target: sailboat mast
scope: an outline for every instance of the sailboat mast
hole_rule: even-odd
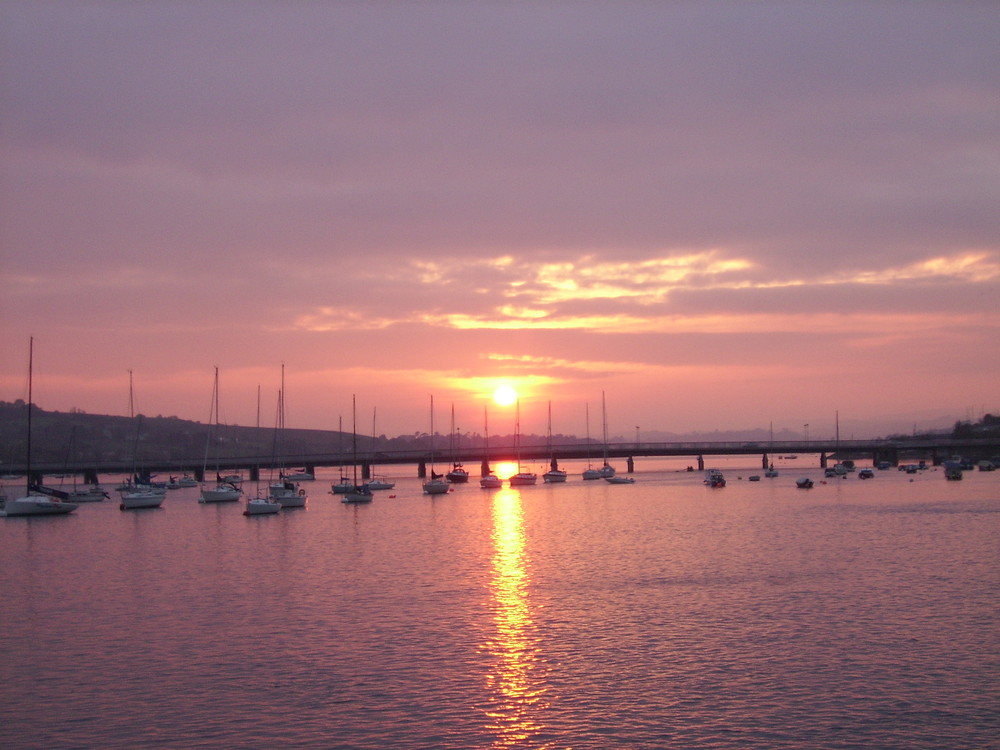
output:
[[[356,394],[352,394],[352,416],[353,420],[352,427],[352,452],[353,476],[355,487],[357,484],[357,435],[356,412]]]
[[[31,458],[32,454],[32,412],[33,390],[33,336],[29,338],[29,356],[27,420],[26,466],[26,477],[27,495],[31,494],[32,476]]]

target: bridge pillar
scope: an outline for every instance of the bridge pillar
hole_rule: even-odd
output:
[[[558,470],[558,464],[557,459],[553,456],[550,461],[550,468],[553,472],[554,471]]]
[[[361,465],[361,469],[362,479],[367,480],[371,480],[371,463],[368,461],[362,461]]]
[[[481,462],[481,476],[485,477],[490,474],[490,468],[488,460],[484,458]]]
[[[249,479],[254,482],[259,481],[260,474],[260,470],[259,466],[254,466],[250,467],[249,472]]]
[[[698,455],[697,460],[698,470],[700,471],[704,471],[704,460],[703,455]]]
[[[820,452],[820,468],[827,468],[828,459],[825,452]]]
[[[418,463],[418,478],[426,478],[427,474],[426,463],[422,461]]]
[[[309,465],[311,464],[306,464],[304,468],[306,472],[315,476],[315,464]]]
[[[83,472],[83,480],[85,484],[98,484],[98,475],[96,469],[88,469]]]
[[[767,470],[769,467],[768,455],[765,451],[762,455],[762,469]]]
[[[634,459],[631,455],[627,459],[627,473],[634,473]]]
[[[196,467],[193,472],[194,478],[199,482],[205,482],[204,469]]]

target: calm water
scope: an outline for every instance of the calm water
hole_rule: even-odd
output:
[[[963,482],[946,482],[939,470],[912,477],[892,470],[820,484],[819,470],[785,469],[777,480],[745,481],[753,470],[722,461],[730,485],[714,491],[701,485],[701,475],[639,468],[633,487],[580,481],[577,466],[569,484],[487,492],[472,483],[436,500],[420,494],[418,480],[406,476],[368,507],[346,507],[327,493],[329,481],[308,482],[309,507],[272,517],[244,518],[239,505],[200,506],[197,489],[170,492],[162,510],[122,513],[115,502],[85,505],[68,518],[0,519],[4,637],[0,646],[0,748],[176,747],[305,748],[983,748],[1000,746],[1000,473],[967,472]],[[807,472],[818,479],[813,490],[796,490],[793,478]]]

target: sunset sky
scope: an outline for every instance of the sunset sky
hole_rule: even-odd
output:
[[[66,2],[6,0],[0,11],[0,401],[27,397],[28,336],[35,336],[35,402],[43,409],[128,414],[128,370],[133,370],[139,412],[208,420],[214,367],[219,366],[223,420],[253,425],[261,385],[263,422],[271,425],[284,362],[288,426],[329,429],[349,420],[353,393],[367,427],[377,406],[379,433],[426,432],[433,393],[439,430],[447,430],[451,403],[462,431],[482,431],[482,407],[501,383],[519,391],[523,432],[543,432],[550,399],[556,432],[583,434],[586,404],[595,433],[604,390],[611,433],[768,428],[832,435],[838,411],[842,432],[867,437],[1000,411],[1000,4],[993,2]],[[491,431],[511,432],[514,409],[491,406]]]

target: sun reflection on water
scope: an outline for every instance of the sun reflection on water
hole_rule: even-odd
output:
[[[520,492],[506,488],[494,494],[492,504],[493,533],[492,538],[494,551],[490,589],[495,633],[483,646],[493,660],[492,668],[487,677],[488,705],[484,708],[487,718],[486,728],[494,735],[493,748],[546,746],[538,743],[537,736],[543,728],[539,713],[546,708],[544,675],[545,667],[531,615],[528,590],[530,582],[526,555]]]

